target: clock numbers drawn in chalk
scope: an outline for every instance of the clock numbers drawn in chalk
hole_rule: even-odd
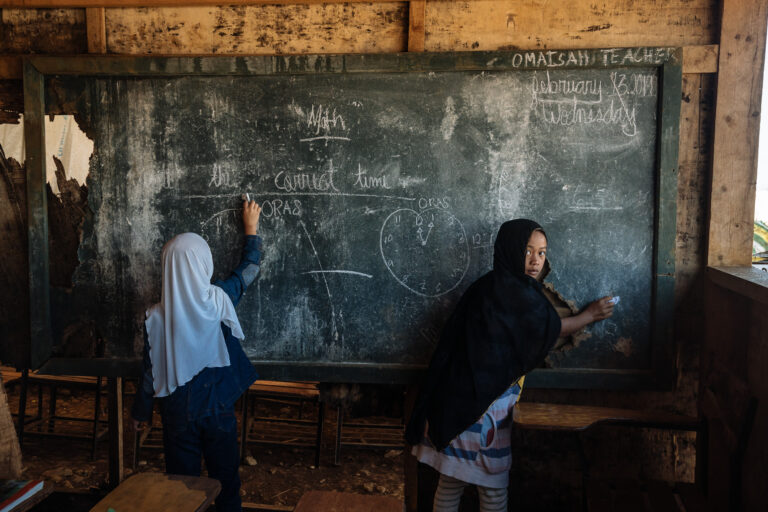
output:
[[[404,208],[395,211],[386,218],[380,232],[380,249],[384,264],[397,282],[415,294],[425,297],[438,297],[455,289],[463,279],[469,267],[469,244],[464,227],[455,216],[441,208],[431,208],[418,212],[412,209]]]

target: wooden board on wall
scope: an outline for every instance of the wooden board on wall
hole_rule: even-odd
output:
[[[629,46],[662,45],[684,46],[717,43],[718,2],[714,0],[679,0],[660,2],[640,2],[629,0],[597,3],[591,0],[578,0],[567,2],[547,2],[539,0],[481,0],[469,2],[437,1],[428,1],[426,12],[426,50],[431,51],[555,48],[590,48],[606,46]]]
[[[310,53],[392,53],[406,50],[408,29],[408,2],[377,2],[360,4],[339,4],[281,5],[122,9],[106,9],[107,48],[110,53],[133,54],[230,54],[234,53],[260,55]]]

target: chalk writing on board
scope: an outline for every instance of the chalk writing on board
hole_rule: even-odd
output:
[[[445,294],[456,288],[462,281],[469,266],[469,244],[464,227],[456,217],[445,209],[431,208],[418,212],[408,208],[402,208],[394,211],[386,218],[380,231],[380,249],[383,260],[390,273],[398,283],[417,295],[425,297],[437,297]],[[438,268],[433,264],[440,260],[442,268]]]
[[[299,222],[309,242],[318,265],[320,272],[319,274],[323,281],[327,295],[331,312],[331,326],[332,336],[334,340],[338,340],[339,336],[338,328],[336,322],[336,314],[333,299],[318,252],[306,227],[303,221],[300,220]]]
[[[309,115],[307,117],[307,126],[310,130],[310,136],[305,138],[301,138],[300,141],[305,142],[320,140],[336,140],[349,141],[350,139],[344,135],[346,128],[344,119],[341,114],[337,114],[336,109],[331,110],[327,107],[320,105],[312,105]]]
[[[208,184],[209,187],[226,187],[232,185],[232,175],[228,170],[223,168],[219,162],[215,162],[212,167],[211,178]]]
[[[365,189],[391,189],[387,181],[387,176],[368,176],[366,169],[365,171],[359,163],[358,165],[358,169],[355,175],[355,181],[353,186]]]
[[[657,78],[653,75],[610,72],[610,85],[605,93],[602,80],[596,79],[577,80],[571,79],[552,79],[548,70],[543,77],[534,72],[531,90],[532,94],[531,109],[546,123],[564,126],[583,125],[618,125],[625,136],[634,137],[637,133],[637,116],[636,105],[628,101],[627,97],[656,96]]]
[[[322,273],[329,274],[331,273],[336,274],[345,274],[359,276],[369,278],[369,279],[373,277],[371,274],[355,271],[345,270],[313,270],[311,271],[303,272],[303,274],[318,274]]]

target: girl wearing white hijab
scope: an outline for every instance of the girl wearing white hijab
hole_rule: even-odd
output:
[[[211,284],[213,264],[210,248],[202,237],[193,233],[180,234],[165,244],[162,254],[162,299],[147,311],[144,357],[144,372],[132,411],[134,426],[139,431],[151,417],[153,398],[159,398],[163,425],[164,448],[167,473],[200,476],[201,459],[205,458],[209,476],[221,481],[222,489],[216,501],[217,511],[241,511],[237,428],[233,403],[258,377],[239,343],[245,338],[234,309],[245,289],[255,278],[259,270],[261,238],[256,234],[261,208],[254,201],[244,201],[243,218],[246,238],[242,261],[227,279]]]

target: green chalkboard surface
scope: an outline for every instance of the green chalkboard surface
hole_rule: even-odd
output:
[[[491,267],[495,232],[503,221],[521,216],[537,220],[547,230],[552,271],[547,280],[578,308],[607,293],[622,297],[613,319],[593,325],[577,344],[552,353],[538,383],[561,386],[598,385],[604,375],[653,371],[658,361],[660,307],[671,308],[670,294],[658,294],[659,254],[670,254],[659,222],[670,210],[662,210],[664,181],[662,159],[662,140],[676,148],[676,127],[664,127],[665,66],[677,65],[679,91],[679,49],[648,49],[629,58],[617,50],[590,51],[473,54],[472,67],[459,55],[410,57],[405,67],[401,56],[347,57],[348,70],[319,56],[299,63],[286,59],[251,59],[270,71],[205,73],[206,59],[156,59],[166,72],[174,61],[191,70],[174,76],[148,71],[97,76],[52,74],[48,89],[76,91],[96,146],[88,181],[93,217],[85,228],[71,301],[97,320],[113,354],[131,354],[141,347],[143,311],[159,298],[161,247],[175,233],[199,232],[212,246],[217,277],[226,276],[239,260],[242,237],[239,207],[245,192],[262,204],[263,263],[260,275],[237,308],[246,335],[245,352],[263,374],[294,378],[344,380],[391,380],[397,372],[423,367],[428,361],[443,324],[463,291]]]

